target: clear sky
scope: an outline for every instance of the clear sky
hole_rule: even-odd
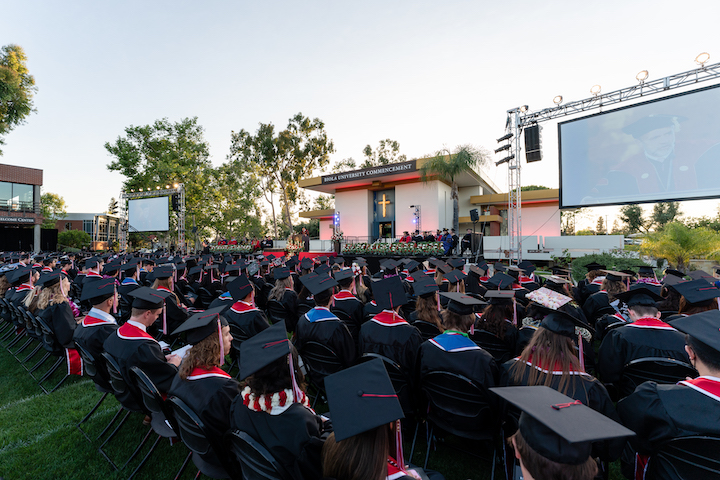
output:
[[[430,154],[441,148],[470,143],[493,150],[504,129],[506,110],[524,104],[537,111],[550,106],[558,93],[570,101],[589,97],[591,85],[600,84],[604,93],[633,85],[637,71],[648,69],[651,80],[695,68],[694,59],[699,52],[709,51],[712,64],[720,60],[720,40],[715,23],[720,13],[719,0],[655,1],[423,1],[128,1],[30,1],[6,2],[0,9],[0,45],[17,44],[24,48],[39,90],[35,100],[37,113],[8,135],[0,162],[44,169],[44,190],[63,195],[71,212],[105,211],[111,197],[119,197],[122,177],[105,169],[110,159],[103,145],[116,139],[128,125],[145,125],[165,116],[173,121],[197,115],[210,145],[213,164],[223,163],[230,145],[230,131],[243,128],[254,132],[259,122],[284,127],[295,112],[322,119],[337,148],[332,160],[362,157],[362,147],[388,137],[398,141],[408,158]],[[556,123],[543,124],[544,161],[523,167],[522,184],[558,185]],[[685,215],[713,214],[718,201],[696,201],[683,204]],[[506,185],[507,168],[490,166],[489,174],[501,188]],[[616,209],[599,208],[590,223]]]

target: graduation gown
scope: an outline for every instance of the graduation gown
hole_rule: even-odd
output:
[[[359,354],[373,353],[382,355],[397,363],[411,380],[416,368],[416,360],[419,348],[423,341],[418,329],[412,326],[399,315],[390,310],[383,310],[367,322],[363,324],[360,330],[359,345]]]
[[[104,342],[108,337],[116,332],[118,326],[111,314],[93,308],[83,320],[75,329],[73,336],[75,343],[82,347],[94,357],[97,374],[94,379],[95,383],[101,387],[106,389],[112,391],[104,358],[101,354],[104,350]]]
[[[564,394],[580,402],[598,412],[616,421],[621,422],[605,386],[592,376],[584,372],[570,371],[567,390]],[[559,386],[563,374],[562,369],[558,366],[550,370],[542,366],[532,367],[531,362],[527,362],[527,367],[519,381],[514,381],[514,365],[519,361],[518,357],[503,364],[501,382],[502,386],[527,386],[531,367],[552,375],[550,387],[559,391]],[[604,460],[613,461],[621,455],[626,439],[622,438],[593,443],[593,456],[600,456]],[[508,423],[504,433],[506,437],[513,433],[517,428],[517,421],[520,412],[509,406]],[[544,385],[544,377],[542,381]]]
[[[325,307],[315,307],[299,318],[297,326],[295,345],[301,355],[303,347],[308,341],[318,342],[332,349],[345,367],[352,366],[357,356],[355,343],[344,323],[334,315]]]
[[[165,303],[167,328],[167,335],[169,335],[185,322],[190,316],[190,314],[184,306],[178,304],[174,295],[171,295],[165,299]],[[155,323],[158,329],[162,331],[163,322],[162,313]],[[174,293],[170,290],[163,287],[158,287],[158,290]]]
[[[428,372],[442,370],[462,375],[487,388],[498,386],[499,374],[497,364],[491,355],[476,344],[465,335],[451,331],[446,332],[422,343],[420,347],[417,360],[418,364],[419,382]],[[451,427],[466,430],[468,427],[466,423],[467,419],[444,412],[436,412],[442,421]],[[491,407],[496,408],[496,404],[492,403]],[[494,402],[492,395],[490,402]]]
[[[223,314],[230,325],[238,328],[244,336],[243,340],[247,339],[268,328],[269,324],[264,314],[255,306],[242,301],[237,301]]]
[[[286,288],[283,294],[281,301],[287,313],[286,318],[286,327],[287,331],[294,331],[295,329],[298,317],[298,294],[292,289]]]
[[[582,310],[586,318],[591,325],[594,325],[597,319],[605,313],[613,313],[617,310],[610,304],[608,295],[606,291],[601,290],[587,298],[582,307]]]
[[[617,383],[621,378],[623,367],[632,360],[647,357],[655,357],[672,358],[689,363],[689,359],[685,350],[685,336],[666,323],[654,318],[641,318],[635,322],[620,326],[607,332],[599,348],[597,369],[600,377],[604,383]]]
[[[53,331],[56,340],[59,347],[68,348],[74,348],[73,335],[76,328],[76,324],[72,309],[67,301],[50,305],[41,312],[41,317]]]
[[[480,314],[475,314],[476,317],[474,327],[476,331],[481,330],[487,331],[490,333],[503,340],[509,351],[511,356],[521,353],[517,349],[518,343],[519,331],[511,321],[507,319],[504,320],[505,324],[505,331],[503,336],[501,337],[496,333],[489,330],[486,323]],[[507,359],[511,357],[504,357]]]
[[[228,309],[229,309],[233,306],[234,302],[229,292],[225,292],[217,298],[212,301],[207,309],[212,309],[218,307],[224,307],[220,314],[225,315]]]
[[[262,411],[255,411],[244,404],[242,394],[232,402],[230,417],[230,425],[233,430],[237,429],[245,432],[264,446],[283,467],[295,478],[309,480],[322,479],[322,468],[321,451],[325,439],[322,419],[300,403],[292,403],[288,408],[276,407],[269,413]]]
[[[171,384],[168,395],[176,396],[185,402],[202,420],[207,430],[208,437],[218,445],[224,445],[223,437],[229,429],[228,419],[231,405],[233,401],[240,393],[240,384],[228,374],[217,367],[206,368],[202,367],[195,367],[185,381],[177,374]],[[215,458],[215,464],[220,463]]]
[[[153,337],[129,321],[118,328],[115,334],[108,336],[104,344],[105,351],[115,358],[120,368],[120,372],[129,386],[123,394],[115,396],[121,404],[135,410],[145,410],[141,395],[135,384],[135,378],[131,374],[131,367],[138,366],[150,378],[161,393],[167,393],[177,373],[177,367],[167,361],[159,344]]]
[[[637,436],[629,438],[629,445],[636,452],[642,455],[651,455],[657,452],[663,443],[674,438],[697,435],[720,436],[720,378],[703,376],[689,381],[682,381],[675,385],[659,385],[654,382],[646,382],[637,387],[634,393],[619,401],[617,410],[623,424],[635,432]],[[632,466],[625,464],[623,470],[626,475],[632,472]]]
[[[372,300],[364,305],[363,310],[363,318],[365,319],[373,316],[381,312],[383,310],[377,304],[375,300]]]
[[[359,336],[360,328],[363,322],[363,314],[364,304],[351,292],[346,290],[342,290],[334,295],[334,306],[331,311],[341,310],[350,317],[350,324],[347,325],[349,330],[353,335],[356,341]]]
[[[15,289],[9,299],[12,304],[17,307],[22,306],[28,294],[33,291],[33,286],[29,284],[22,284]]]

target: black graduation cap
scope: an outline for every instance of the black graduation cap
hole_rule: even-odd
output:
[[[675,275],[666,275],[666,277],[662,279],[661,284],[668,287],[678,284],[687,281]]]
[[[688,275],[694,280],[699,280],[701,279],[707,282],[707,283],[714,284],[715,280],[713,276],[706,272],[702,270],[694,270],[696,271],[691,271]]]
[[[635,267],[639,268],[638,269],[638,273],[642,275],[654,275],[654,270],[652,266],[646,265],[639,265]]]
[[[298,263],[297,259],[293,258],[291,258],[286,261],[286,267],[291,270],[295,268]]]
[[[373,286],[373,295],[375,300],[380,308],[390,310],[407,303],[407,296],[406,294],[400,278],[396,276],[392,276],[377,282]]]
[[[148,287],[140,287],[127,294],[134,298],[132,305],[133,308],[148,310],[162,308],[164,304],[164,300],[172,294],[171,292],[153,289]]]
[[[317,295],[338,285],[337,281],[332,277],[328,275],[315,275],[303,282],[306,287],[312,295]],[[300,279],[310,276],[306,275]]]
[[[119,270],[121,269],[122,265],[118,262],[115,262],[104,265],[104,266],[102,271],[103,275],[111,275],[115,273]]]
[[[689,335],[703,343],[714,350],[720,353],[720,310],[712,309],[703,312],[669,321],[670,325],[679,331]]]
[[[520,268],[527,274],[529,274],[535,271],[536,267],[528,260],[524,260],[519,263],[518,266]]]
[[[495,387],[489,389],[524,412],[520,415],[519,428],[521,434],[529,446],[543,457],[557,463],[571,465],[581,465],[590,458],[593,442],[614,438],[634,436],[634,432],[576,400],[546,386],[521,386],[517,387]]]
[[[483,296],[489,300],[489,304],[494,305],[503,305],[512,304],[512,300],[515,296],[515,292],[511,290],[488,290]]]
[[[444,278],[448,280],[451,283],[457,283],[461,280],[465,278],[466,278],[466,276],[462,271],[458,270],[454,270],[452,271],[444,274]]]
[[[501,262],[497,261],[494,265],[493,264],[495,272],[503,272],[505,271],[507,267]]]
[[[431,257],[427,259],[428,263],[428,264],[434,267],[435,267],[440,263],[442,263],[442,261],[437,259],[438,258]]]
[[[231,282],[227,284],[227,291],[232,295],[233,300],[238,301],[242,300],[248,296],[253,290],[253,286],[252,284],[245,275],[240,275]]]
[[[353,263],[354,263],[361,267],[366,266],[368,265],[366,260],[363,258],[359,257],[355,259]]]
[[[547,275],[543,276],[545,279],[546,283],[550,283],[556,285],[561,286],[565,284],[569,284],[573,283],[571,282],[567,279],[563,277],[556,275],[552,274],[554,275]]]
[[[665,271],[665,275],[668,275],[677,277],[681,279],[685,279],[685,274],[675,269],[666,269]]]
[[[562,310],[553,310],[538,304],[534,304],[543,311],[549,311],[548,315],[543,318],[541,326],[546,329],[557,334],[572,338],[576,338],[575,329],[576,326],[586,329],[591,332],[594,332],[594,329],[586,323],[570,314],[568,311]]]
[[[314,272],[315,272],[319,274],[326,274],[330,272],[332,268],[325,264],[324,263],[320,265],[316,267],[315,266]]]
[[[409,271],[407,272],[411,272],[415,269],[420,266],[420,263],[414,260],[411,260],[405,264],[405,268]]]
[[[450,311],[459,315],[471,315],[482,306],[487,305],[487,303],[471,296],[460,292],[441,292],[440,295],[449,299],[448,305],[447,307]]]
[[[442,272],[444,274],[446,274],[454,270],[453,269],[452,267],[446,263],[442,261],[437,263],[437,267],[436,268]]]
[[[93,268],[97,267],[100,261],[101,260],[97,257],[89,257],[91,258],[86,258],[84,263],[86,268]]]
[[[624,273],[631,277],[634,277],[638,275],[639,274],[630,269],[624,269],[619,271],[622,273]]]
[[[142,260],[142,264],[145,265],[155,265],[155,261],[154,261],[151,259],[147,258],[143,258]]]
[[[198,265],[189,269],[188,273],[189,275],[193,275],[201,273],[203,271],[203,267],[199,265]]]
[[[413,283],[413,290],[416,296],[427,297],[432,296],[435,292],[439,291],[439,287],[431,277],[425,276],[425,278],[421,278],[417,280]]]
[[[92,280],[84,283],[81,296],[80,301],[84,301],[89,300],[92,305],[96,305],[114,296],[116,289],[115,279],[110,278],[106,279],[102,279]]]
[[[493,286],[500,289],[504,289],[511,286],[514,282],[514,279],[509,275],[502,272],[498,272],[489,279],[488,283]]]
[[[240,367],[240,378],[245,379],[278,359],[288,355],[290,352],[290,342],[287,337],[286,325],[283,320],[272,325],[268,328],[241,343],[240,350],[240,355],[242,359]]]
[[[655,307],[656,302],[663,300],[662,296],[648,285],[643,283],[639,283],[631,286],[628,291],[616,294],[615,296],[622,301],[629,307],[638,306],[646,306]]]
[[[343,264],[345,260],[344,258],[340,256],[337,256],[333,258],[333,263],[338,264]]]
[[[673,289],[683,296],[688,303],[693,304],[701,304],[712,300],[717,297],[720,297],[720,289],[701,279],[690,281],[682,282],[672,286]]]
[[[306,257],[300,261],[300,265],[302,269],[308,270],[311,269],[314,264],[312,260],[310,258]]]
[[[401,264],[392,259],[386,259],[382,261],[381,260],[380,265],[386,270],[392,270],[396,268]]]
[[[321,257],[317,257],[315,260],[321,264],[326,263],[328,259],[328,257],[324,256],[319,256]]]
[[[554,266],[550,268],[550,269],[553,274],[553,275],[562,276],[569,276],[571,271],[567,269],[562,267]]]
[[[413,279],[413,281],[420,281],[426,279],[428,279],[434,281],[431,276],[430,276],[426,274],[422,271],[416,271],[409,275],[409,277]]]
[[[140,261],[134,260],[120,266],[120,270],[123,272],[128,272],[126,271],[135,270],[138,266],[139,262]]]
[[[273,271],[273,273],[275,280],[284,279],[289,277],[290,275],[290,270],[286,267],[276,267]]]
[[[49,287],[58,283],[62,279],[67,276],[59,270],[57,270],[52,272],[44,273],[41,275],[36,284],[38,286]],[[112,281],[114,282],[114,278]]]
[[[7,280],[12,284],[16,284],[24,281],[29,280],[30,275],[32,272],[32,267],[20,267],[15,270],[11,273],[6,276]]]
[[[324,380],[336,441],[341,441],[377,427],[388,424],[397,420],[403,418],[403,411],[392,384],[381,359],[374,359],[327,376]]]
[[[237,264],[227,264],[224,269],[224,273],[235,276],[239,275],[239,274],[241,270],[241,266]]]
[[[341,281],[353,278],[353,274],[352,269],[347,268],[342,270],[341,270],[334,273],[334,277],[336,281],[341,282]]]
[[[631,135],[636,139],[638,139],[648,132],[658,129],[672,127],[688,119],[686,117],[680,116],[661,114],[654,114],[643,117],[632,123],[622,128],[623,133]]]
[[[465,260],[461,258],[452,258],[447,261],[448,264],[457,269],[459,269],[463,268],[465,264]]]
[[[180,333],[187,332],[187,343],[194,345],[213,334],[217,334],[221,345],[223,341],[218,322],[220,322],[220,328],[229,325],[221,313],[226,309],[222,306],[196,313],[187,320],[175,330],[172,334],[174,336]]]
[[[605,278],[610,281],[621,281],[626,277],[632,276],[628,274],[618,271],[608,270],[602,269],[601,271],[605,274]]]
[[[586,264],[585,267],[588,271],[599,270],[604,270],[607,268],[606,265],[600,264],[596,262],[593,262]]]
[[[175,269],[171,264],[167,266],[162,266],[154,268],[152,272],[149,273],[146,278],[147,280],[152,281],[156,279],[164,279],[172,277],[174,275]]]
[[[470,265],[469,270],[469,274],[472,274],[478,277],[478,278],[484,276],[487,271],[487,264],[483,264],[482,266],[480,265]]]

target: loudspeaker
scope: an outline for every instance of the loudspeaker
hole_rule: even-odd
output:
[[[171,198],[172,210],[178,212],[176,211],[180,211],[179,196],[180,195],[176,193],[171,196]]]
[[[479,220],[479,218],[478,209],[474,209],[470,210],[470,217],[472,222],[478,222]]]
[[[542,160],[541,143],[540,126],[536,124],[529,127],[525,128],[524,132],[525,144],[526,162],[532,162],[538,161]]]

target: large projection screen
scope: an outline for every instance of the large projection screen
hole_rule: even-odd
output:
[[[720,89],[717,85],[568,121],[558,124],[560,167],[560,208],[687,200],[720,197]]]
[[[128,222],[131,230],[142,232],[157,232],[169,230],[169,209],[168,196],[158,197],[142,199],[129,200],[128,205]]]

